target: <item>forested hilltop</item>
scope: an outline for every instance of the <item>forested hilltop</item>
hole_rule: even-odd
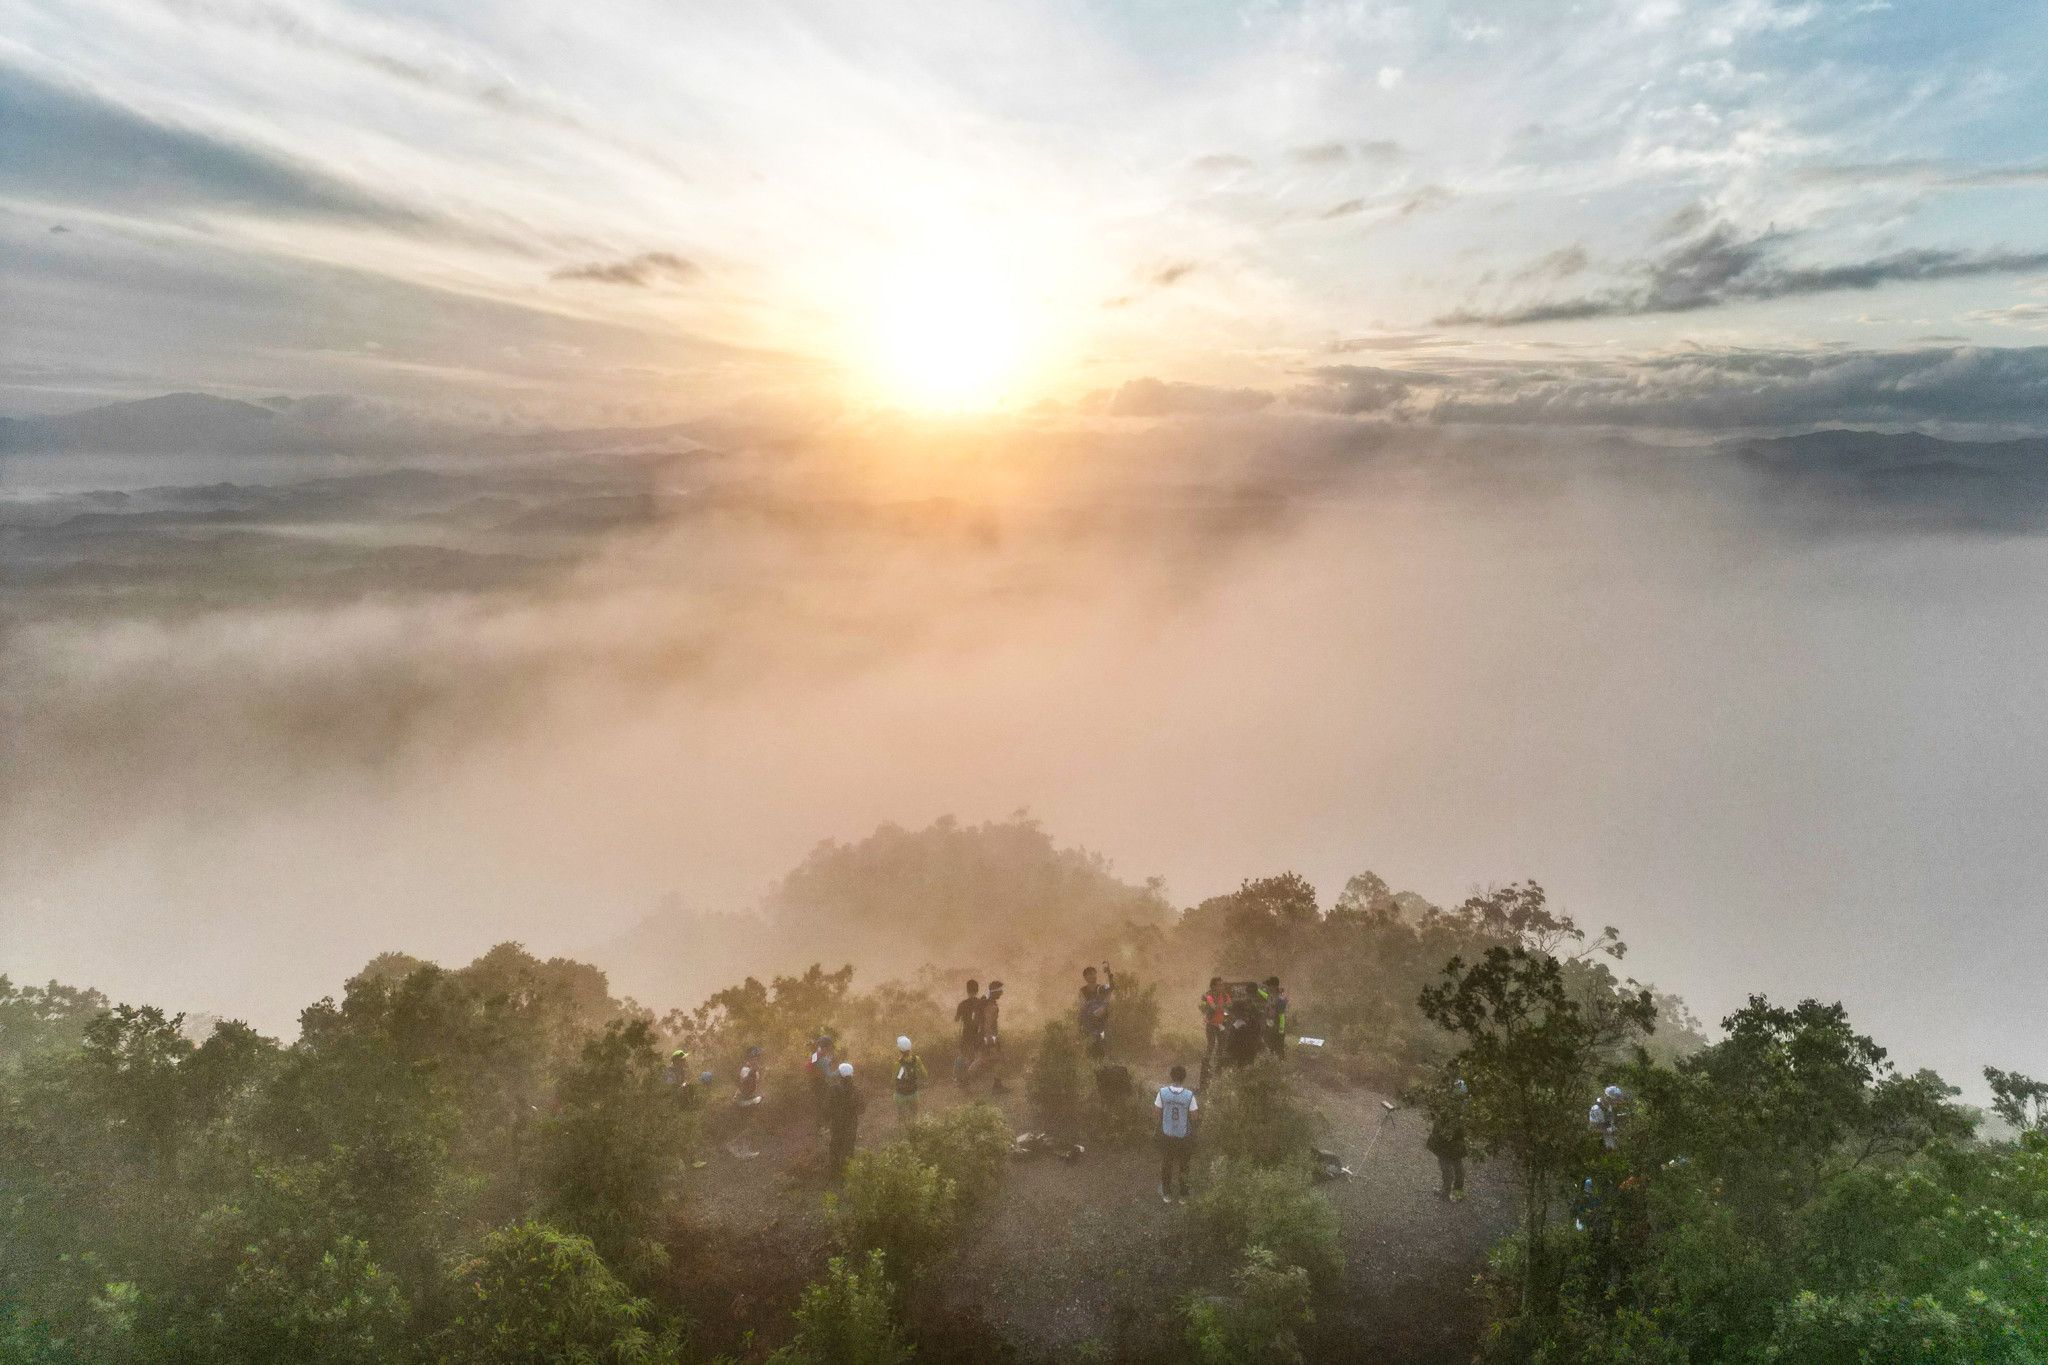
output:
[[[1267,876],[1183,910],[1024,822],[898,830],[820,849],[776,890],[768,914],[833,954],[801,971],[741,980],[691,1008],[660,1010],[615,995],[604,970],[503,944],[459,969],[386,953],[303,1013],[293,1042],[66,987],[0,983],[0,1361],[49,1365],[266,1362],[859,1362],[1087,1359],[1253,1365],[1311,1360],[2048,1362],[2048,1085],[1989,1068],[1996,1114],[1980,1116],[1932,1072],[1903,1073],[1832,1004],[1755,1000],[1708,1031],[1675,999],[1622,976],[1619,934],[1582,928],[1525,882],[1440,907],[1363,872],[1326,903],[1301,876]],[[1211,1069],[1203,997],[1212,979],[1280,985],[1260,1002],[1283,1044]],[[1199,1094],[1190,1198],[1160,1186],[1155,1093],[1181,1063]],[[1437,1152],[1469,1151],[1472,1199],[1439,1201]],[[961,1006],[967,978],[1008,981],[998,1023]],[[1115,982],[1102,1016],[1076,1010],[1084,966]],[[886,980],[842,964],[878,940],[901,969]],[[899,1101],[903,1038],[925,1077],[913,1105]],[[805,1074],[823,1034],[851,1077]],[[972,1019],[997,1041],[954,1065]],[[846,1160],[819,1130],[858,1121]]]

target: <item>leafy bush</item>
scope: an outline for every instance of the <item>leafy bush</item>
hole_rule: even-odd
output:
[[[1281,1266],[1302,1268],[1319,1289],[1329,1290],[1341,1278],[1345,1259],[1339,1239],[1339,1223],[1333,1206],[1314,1189],[1307,1160],[1276,1166],[1219,1160],[1209,1187],[1196,1199],[1196,1214],[1215,1243],[1238,1251],[1260,1246],[1271,1252]]]
[[[437,1365],[555,1365],[563,1361],[586,1361],[596,1365],[670,1365],[682,1358],[675,1332],[659,1326],[647,1301],[633,1296],[604,1263],[589,1240],[535,1222],[522,1222],[490,1233],[478,1254],[456,1268],[450,1294],[453,1316],[428,1339],[426,1356]]]
[[[1272,1252],[1261,1246],[1252,1246],[1234,1277],[1235,1293],[1224,1297],[1191,1297],[1183,1308],[1188,1353],[1195,1365],[1301,1365],[1305,1358],[1297,1332],[1313,1321],[1309,1272],[1299,1266],[1283,1266]]]
[[[1317,1114],[1295,1096],[1285,1062],[1275,1057],[1262,1057],[1250,1065],[1226,1071],[1201,1098],[1204,1143],[1219,1156],[1267,1167],[1305,1159],[1312,1148],[1317,1126]]]
[[[883,1252],[871,1251],[855,1262],[836,1256],[829,1261],[825,1279],[807,1286],[795,1314],[796,1334],[790,1343],[770,1357],[770,1365],[902,1365],[912,1358],[913,1350],[896,1323]]]
[[[1012,1134],[998,1110],[985,1103],[967,1104],[917,1122],[910,1129],[906,1139],[918,1159],[936,1168],[954,1182],[962,1208],[976,1207],[996,1192],[1008,1163]]]
[[[261,1246],[247,1248],[225,1289],[208,1314],[204,1332],[212,1358],[224,1360],[278,1360],[313,1365],[345,1365],[397,1357],[409,1309],[398,1284],[371,1259],[366,1243],[343,1235],[306,1265]]]
[[[1070,1138],[1081,1131],[1090,1082],[1082,1041],[1073,1023],[1063,1020],[1048,1021],[1041,1033],[1027,1082],[1027,1095],[1038,1124],[1048,1133]]]
[[[908,1279],[948,1248],[957,1229],[960,1203],[957,1184],[936,1166],[921,1160],[909,1143],[901,1141],[856,1153],[846,1166],[842,1192],[827,1196],[827,1214],[842,1245],[851,1251],[879,1251],[885,1256],[888,1273],[900,1280]]]

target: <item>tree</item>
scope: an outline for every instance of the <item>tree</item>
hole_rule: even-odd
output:
[[[425,1355],[437,1365],[553,1365],[566,1361],[585,1361],[595,1365],[672,1365],[682,1359],[677,1332],[659,1323],[648,1301],[634,1297],[608,1268],[589,1240],[537,1222],[521,1222],[492,1232],[475,1255],[462,1262],[453,1272],[447,1321],[427,1338]]]
[[[1565,1181],[1588,1155],[1583,1113],[1600,1065],[1612,1058],[1622,1043],[1653,1028],[1656,1009],[1648,991],[1610,993],[1587,1001],[1573,997],[1557,958],[1519,945],[1490,948],[1477,964],[1454,958],[1444,967],[1441,981],[1421,992],[1421,1012],[1463,1042],[1453,1064],[1472,1092],[1467,1127],[1482,1154],[1507,1158],[1519,1175],[1526,1252],[1520,1291],[1525,1305],[1544,1273],[1544,1236]]]
[[[2024,1136],[2040,1132],[2048,1114],[2048,1082],[2037,1081],[2021,1073],[2004,1071],[1987,1065],[1982,1072],[1993,1094],[1993,1112]]]
[[[1309,1276],[1301,1266],[1285,1266],[1266,1248],[1254,1245],[1233,1277],[1233,1294],[1221,1297],[1193,1296],[1182,1306],[1189,1355],[1195,1365],[1301,1365],[1305,1358],[1298,1332],[1313,1322]]]
[[[879,1148],[857,1151],[845,1167],[842,1190],[826,1197],[827,1215],[842,1246],[851,1252],[879,1251],[891,1277],[900,1283],[910,1280],[951,1245],[959,1221],[959,1198],[956,1183],[935,1166],[919,1159],[909,1143],[898,1141]]]
[[[795,1313],[796,1334],[790,1343],[770,1357],[770,1365],[905,1365],[915,1354],[895,1321],[893,1290],[885,1270],[885,1259],[881,1251],[870,1251],[860,1258],[831,1257],[825,1278],[808,1286]]]
[[[694,1139],[694,1127],[663,1078],[664,1063],[646,1019],[611,1022],[602,1034],[585,1044],[579,1063],[561,1080],[555,1109],[540,1126],[542,1206],[555,1225],[587,1235],[606,1258],[638,1279],[657,1271],[667,1258],[658,1238],[676,1193],[676,1175]]]

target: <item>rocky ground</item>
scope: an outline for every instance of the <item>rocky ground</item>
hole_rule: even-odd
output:
[[[1218,1284],[1227,1265],[1206,1248],[1190,1206],[1159,1201],[1153,1149],[1143,1146],[1119,1151],[1092,1150],[1073,1164],[1046,1157],[1015,1161],[1001,1191],[920,1297],[922,1321],[944,1320],[951,1349],[979,1360],[1117,1359],[1157,1344],[1181,1295]],[[1326,1124],[1323,1144],[1353,1169],[1354,1177],[1322,1186],[1339,1212],[1347,1261],[1343,1292],[1320,1306],[1311,1352],[1316,1360],[1469,1361],[1480,1324],[1469,1286],[1490,1245],[1512,1221],[1511,1195],[1484,1167],[1474,1168],[1470,1200],[1454,1206],[1438,1200],[1435,1160],[1423,1149],[1421,1117],[1404,1111],[1383,1120],[1382,1096],[1361,1086],[1301,1082]],[[745,1353],[750,1330],[773,1339],[800,1289],[832,1250],[823,1212],[822,1144],[798,1120],[761,1135],[761,1157],[743,1162],[716,1148],[695,1177],[675,1268],[714,1345]],[[893,1115],[885,1096],[869,1105],[861,1145],[885,1144],[894,1134]],[[1029,1126],[1019,1087],[997,1101],[1014,1126]],[[932,1108],[960,1102],[959,1091],[943,1082],[933,1087]]]

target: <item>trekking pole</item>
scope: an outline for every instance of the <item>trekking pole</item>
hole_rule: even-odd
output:
[[[1383,1114],[1360,1160],[1361,1168],[1371,1155],[1393,1116],[1397,1111],[1395,1106],[1391,1101],[1381,1100]]]

